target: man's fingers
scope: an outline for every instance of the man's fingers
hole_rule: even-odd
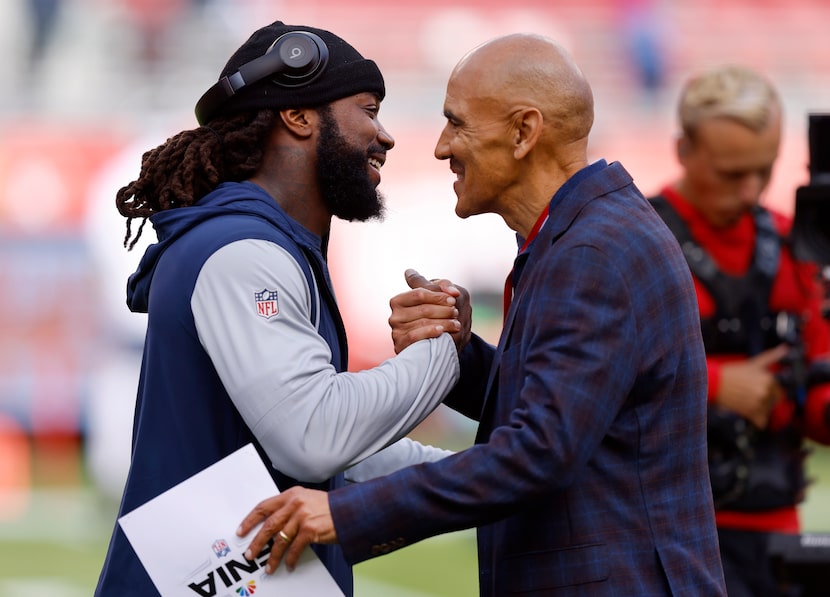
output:
[[[410,268],[405,271],[405,276],[407,283],[411,289],[424,288],[436,292],[443,292],[455,297],[460,296],[460,292],[456,286],[450,281],[446,279],[427,279],[417,271]]]
[[[277,527],[281,527],[282,523],[275,523],[270,518],[265,521],[263,526],[254,536],[243,555],[246,559],[251,560],[255,559],[263,550],[273,536],[273,546],[269,560],[274,560],[277,565],[280,558],[275,556],[281,556],[282,551],[287,545],[278,535]]]
[[[422,339],[435,338],[445,332],[456,333],[463,329],[458,304],[461,300],[461,306],[469,310],[468,295],[446,279],[428,280],[414,269],[407,269],[404,274],[411,289],[390,299],[391,314],[388,321],[391,328],[394,348],[396,355],[412,344]]]
[[[777,363],[787,356],[789,350],[789,346],[785,344],[782,344],[771,349],[765,351],[756,355],[751,360],[758,365],[765,368],[769,366]]]
[[[279,495],[264,500],[257,504],[246,516],[241,523],[237,531],[238,536],[243,537],[249,533],[251,529],[267,518],[270,512],[275,510],[280,499]]]
[[[287,547],[287,543],[279,536],[280,530],[290,538],[286,531],[285,526],[290,515],[284,506],[286,497],[284,493],[262,501],[244,518],[237,532],[238,536],[243,537],[262,521],[262,525],[251,541],[244,555],[248,559],[254,559],[263,549],[270,539],[274,537],[274,548],[272,548],[272,560],[275,549],[280,557],[282,553],[281,547]],[[276,559],[277,564],[280,559]]]
[[[456,300],[445,295],[439,295],[419,296],[422,291],[417,291],[407,291],[409,296],[401,295],[393,298],[390,302],[390,312],[389,322],[393,327],[413,323],[419,323],[424,320],[431,319],[456,319],[460,313],[454,304]]]
[[[414,307],[402,308],[397,308],[393,305],[392,312],[388,320],[393,335],[408,335],[411,331],[421,328],[428,328],[440,326],[445,330],[438,331],[436,335],[440,335],[441,331],[456,331],[460,329],[459,312],[454,306],[431,305],[423,304]],[[431,332],[425,332],[431,337]]]
[[[285,562],[286,567],[289,571],[295,569],[303,550],[308,544],[301,535],[303,534],[297,530],[297,525],[289,519],[283,525],[281,530],[274,536],[270,554],[265,567],[265,572],[269,574],[273,574],[279,566],[281,562]]]
[[[429,311],[434,308],[441,308],[442,312],[448,308],[453,309],[457,301],[456,298],[441,291],[432,291],[425,288],[417,288],[415,289],[406,291],[393,297],[390,300],[389,305],[393,312],[401,309],[412,310],[412,315],[403,315],[403,319],[408,320],[423,317],[430,317],[434,316],[443,317],[443,315],[430,313]]]
[[[307,533],[301,532],[288,547],[288,548],[284,555],[284,559],[286,567],[290,572],[295,569],[305,549],[312,543],[314,538],[309,536]]]
[[[405,278],[408,284],[411,289],[422,288],[427,288],[431,290],[438,290],[438,286],[427,279],[414,269],[407,269],[405,272]]]

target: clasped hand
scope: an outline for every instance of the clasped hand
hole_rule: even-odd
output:
[[[773,408],[785,393],[777,382],[771,368],[787,355],[789,348],[785,345],[780,345],[743,361],[721,364],[721,374],[720,385],[717,396],[718,405],[747,419],[757,428],[764,429],[767,425]]]
[[[405,278],[411,290],[397,295],[390,300],[391,315],[388,319],[396,355],[413,343],[423,339],[437,337],[444,332],[450,333],[459,352],[469,340],[471,331],[471,317],[472,311],[467,290],[445,279],[428,280],[412,268],[405,271]]]

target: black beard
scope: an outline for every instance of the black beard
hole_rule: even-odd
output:
[[[328,107],[319,109],[321,120],[321,130],[317,148],[317,178],[323,203],[334,216],[347,221],[367,221],[373,219],[382,220],[385,212],[384,199],[371,182],[367,169],[368,153],[375,151],[382,154],[385,150],[379,147],[364,152],[351,147],[341,133]]]

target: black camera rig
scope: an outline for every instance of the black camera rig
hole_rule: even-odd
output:
[[[798,188],[796,193],[794,221],[792,231],[793,250],[796,257],[801,260],[814,262],[826,266],[830,266],[830,113],[812,113],[808,118],[809,183]]]
[[[813,262],[822,266],[822,280],[825,290],[825,297],[830,298],[830,114],[812,113],[808,118],[809,167],[810,179],[807,185],[799,187],[796,192],[795,213],[791,237],[794,255],[800,260]],[[794,588],[794,594],[804,597],[827,595],[827,572],[830,567],[830,533],[796,535],[774,534],[770,536],[769,552],[774,571],[782,585]],[[825,381],[830,374],[830,367],[825,363],[808,372],[807,384]],[[824,317],[830,316],[830,311],[825,308]],[[830,299],[824,303],[830,306]]]

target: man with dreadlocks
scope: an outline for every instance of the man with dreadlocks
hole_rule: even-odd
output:
[[[463,334],[458,308],[468,308],[459,290],[445,284],[446,293],[429,293],[445,317],[410,331],[411,345],[376,368],[348,373],[346,337],[326,266],[326,251],[332,217],[361,221],[382,216],[383,200],[376,190],[382,165],[395,142],[377,119],[386,87],[378,67],[329,31],[276,22],[257,31],[231,56],[218,81],[197,103],[198,128],[179,133],[143,156],[140,176],[117,193],[116,204],[127,223],[125,246],[133,247],[149,218],[159,239],[148,248],[127,286],[129,309],[149,315],[135,414],[130,469],[119,513],[123,515],[245,445],[253,442],[281,490],[299,484],[327,490],[396,470],[404,465],[443,458],[448,452],[404,438],[438,404],[458,378],[459,365],[455,343]],[[105,597],[158,594],[121,529],[116,525],[95,595]],[[318,554],[347,596],[352,594],[352,574],[339,546],[321,546]],[[130,222],[142,220],[134,236]],[[290,64],[295,57],[310,64]]]

